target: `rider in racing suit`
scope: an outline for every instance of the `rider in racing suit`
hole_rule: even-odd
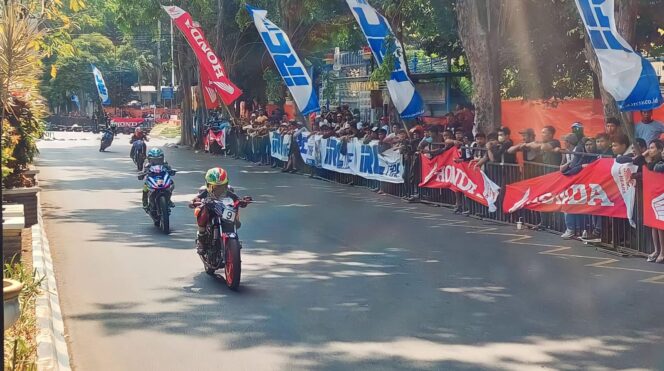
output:
[[[132,144],[137,140],[141,140],[145,142],[149,141],[146,134],[144,133],[140,127],[137,127],[134,132],[134,133],[130,139],[130,144]],[[133,158],[134,152],[134,146],[132,145],[130,151],[130,158]],[[144,142],[143,150],[146,151],[146,146]]]
[[[140,180],[144,179],[149,172],[151,166],[161,165],[163,169],[171,175],[171,176],[175,174],[175,172],[171,167],[165,160],[163,151],[159,148],[152,148],[147,154],[146,164],[143,168],[142,172],[138,174],[138,179]],[[144,184],[142,195],[142,204],[143,208],[147,211],[148,207],[148,198],[149,190],[146,184]],[[169,196],[169,205],[171,208],[175,206]],[[173,185],[170,189],[171,194],[172,193],[176,184],[173,181]]]
[[[200,193],[190,202],[190,208],[195,208],[194,213],[197,220],[198,229],[196,241],[197,253],[201,255],[205,254],[206,247],[204,242],[208,237],[207,225],[209,224],[210,212],[203,202],[207,199],[212,199],[219,200],[227,197],[240,202],[240,207],[245,207],[250,199],[249,197],[240,199],[229,186],[229,182],[227,172],[219,166],[208,170],[205,176],[206,186],[201,188]],[[240,229],[241,225],[240,219],[238,214],[235,221],[236,228]]]

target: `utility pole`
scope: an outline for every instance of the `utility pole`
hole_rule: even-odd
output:
[[[161,99],[161,90],[162,72],[161,49],[161,23],[158,18],[157,25],[158,30],[157,43],[157,83],[155,88],[157,95],[157,102],[160,102],[163,107],[163,102]]]
[[[175,82],[175,73],[174,62],[175,64],[174,55],[174,37],[173,26],[173,22],[171,19],[170,26],[170,31],[171,53],[171,88],[173,89],[173,93],[171,97],[171,109],[173,109],[173,101],[175,97],[175,93],[174,91],[176,83]]]

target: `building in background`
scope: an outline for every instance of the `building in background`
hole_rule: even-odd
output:
[[[321,88],[319,94],[321,107],[328,106],[332,109],[341,105],[348,105],[350,109],[358,115],[362,121],[376,122],[382,116],[390,116],[392,120],[397,120],[398,114],[391,102],[388,90],[384,82],[371,81],[371,75],[376,66],[370,50],[366,48],[358,51],[343,51],[336,50],[334,54],[328,54],[326,58],[326,67],[323,72]],[[464,103],[470,100],[457,90],[453,88],[453,79],[469,75],[464,72],[450,72],[447,61],[443,58],[433,58],[426,56],[422,53],[413,53],[406,58],[410,75],[425,104],[425,117],[441,117],[452,110],[457,103]]]

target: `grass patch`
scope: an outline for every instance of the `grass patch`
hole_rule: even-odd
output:
[[[155,125],[151,130],[150,135],[157,137],[169,138],[173,139],[180,136],[180,125],[170,122],[164,123]]]
[[[37,331],[35,305],[36,298],[40,291],[40,286],[43,279],[36,276],[36,271],[32,271],[27,266],[22,263],[15,263],[12,259],[12,262],[5,264],[3,270],[4,278],[14,279],[24,284],[24,286],[19,297],[21,311],[21,315],[16,323],[10,328],[4,332],[4,370],[36,370],[37,351],[36,340]]]

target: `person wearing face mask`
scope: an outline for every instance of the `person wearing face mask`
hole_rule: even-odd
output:
[[[512,131],[507,127],[501,127],[497,133],[497,140],[487,144],[487,145],[490,150],[488,152],[488,159],[492,162],[505,163],[512,164],[516,163],[516,154],[508,152],[509,149],[514,146],[514,144],[510,136]]]

